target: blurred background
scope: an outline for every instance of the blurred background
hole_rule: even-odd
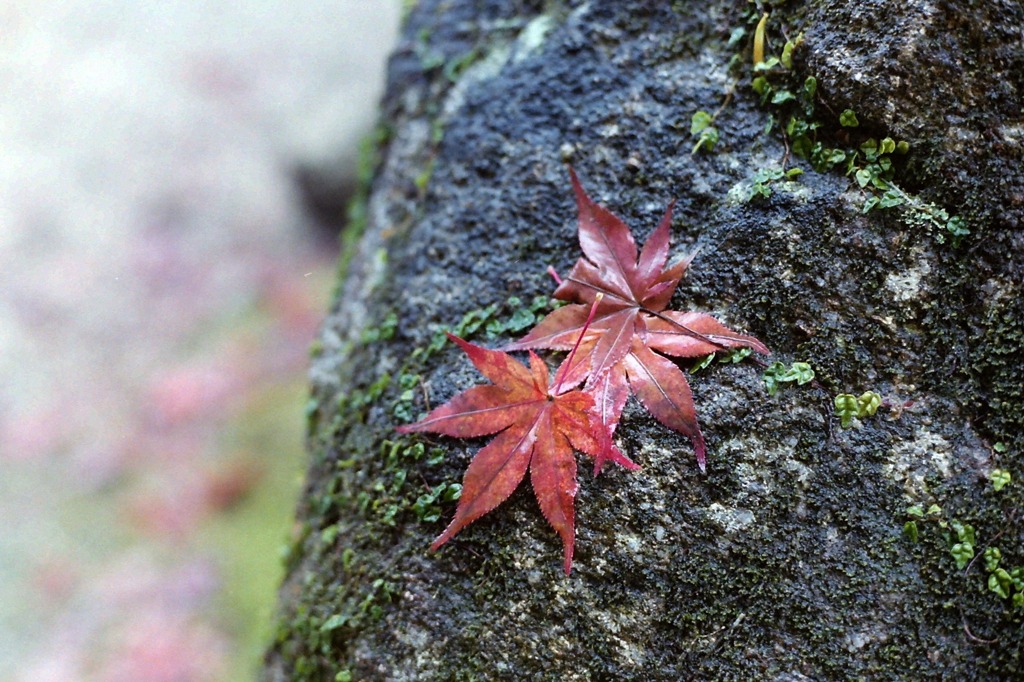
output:
[[[275,591],[305,462],[302,444],[308,348],[330,298],[344,195],[351,189],[359,140],[370,130],[400,12],[399,0],[191,0],[5,0],[0,5],[0,679],[18,682],[251,680],[271,631]]]

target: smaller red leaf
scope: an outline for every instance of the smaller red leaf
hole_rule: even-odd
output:
[[[576,476],[576,462],[568,440],[552,427],[552,412],[548,410],[538,424],[538,441],[544,445],[538,448],[530,463],[531,484],[543,515],[562,539],[564,555],[564,569],[566,574],[570,574],[574,547],[574,500],[578,486]]]
[[[535,400],[515,401],[509,403],[509,390],[495,385],[474,386],[454,397],[447,403],[436,408],[420,421],[413,424],[404,425],[397,428],[400,433],[425,432],[432,432],[454,437],[465,438],[476,437],[494,434],[506,428],[522,417],[523,413],[531,408]]]
[[[512,390],[517,389],[522,390],[527,386],[532,385],[532,375],[529,369],[504,352],[486,349],[468,342],[448,332],[447,337],[461,348],[480,372],[497,386]]]
[[[578,304],[570,304],[552,311],[523,338],[505,346],[503,350],[510,351],[540,348],[556,350],[570,350],[582,331],[588,316],[589,306]]]
[[[475,455],[464,476],[462,492],[453,521],[431,545],[435,551],[467,526],[502,503],[519,485],[528,468],[531,472],[531,483],[545,517],[563,540],[565,572],[571,569],[574,539],[574,497],[576,493],[576,465],[573,448],[597,458],[604,452],[605,428],[592,412],[593,398],[581,390],[561,390],[566,378],[559,378],[559,388],[550,387],[548,367],[535,353],[530,353],[529,368],[502,352],[485,349],[451,336],[482,372],[494,381],[494,385],[473,387],[457,395],[416,423],[399,427],[401,433],[428,431],[463,437],[496,433],[492,441]],[[577,384],[584,379],[581,375],[574,380]]]

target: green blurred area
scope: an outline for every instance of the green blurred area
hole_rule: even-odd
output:
[[[255,466],[259,480],[243,499],[210,519],[199,531],[198,544],[215,557],[223,579],[223,588],[215,604],[225,627],[233,636],[236,646],[229,659],[225,680],[254,679],[265,647],[269,641],[277,587],[282,577],[281,549],[288,535],[304,470],[302,435],[304,426],[302,409],[308,389],[305,379],[298,379],[271,387],[254,398],[225,431],[222,444],[225,451],[249,453],[248,466]]]

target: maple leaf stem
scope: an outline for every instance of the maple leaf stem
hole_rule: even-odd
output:
[[[554,393],[556,396],[560,394],[561,387],[568,372],[578,348],[588,329],[595,315],[597,309],[604,296],[600,291],[596,296],[584,325],[569,355],[567,360],[563,365],[564,371],[560,370]]]
[[[715,346],[723,350],[729,347],[716,341],[710,337],[694,330],[673,319],[658,312],[641,307],[641,311],[651,315],[676,327],[683,331],[688,335]]]
[[[694,330],[658,312],[642,306],[637,306],[640,311],[651,315],[685,332],[686,334],[710,344],[720,349],[725,349],[729,347],[718,342],[708,336]],[[631,305],[636,305],[636,302],[613,292],[582,281],[572,277],[566,277],[567,280],[583,287],[589,288],[598,292],[597,296],[601,297],[605,295],[616,298]],[[594,310],[592,307],[591,318]]]
[[[548,266],[547,273],[555,280],[556,284],[560,286],[563,282],[562,278],[558,274],[556,270],[552,266]]]

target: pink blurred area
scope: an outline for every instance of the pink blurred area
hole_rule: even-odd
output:
[[[399,2],[351,0],[327,2],[131,2],[124,0],[8,0],[0,11],[0,302],[0,680],[195,681],[245,679],[258,665],[260,638],[268,636],[274,584],[281,574],[276,548],[285,542],[303,463],[302,418],[307,354],[332,288],[336,243],[314,228],[294,179],[298,168],[341,178],[354,166],[357,143],[373,124],[385,59],[397,28]]]

